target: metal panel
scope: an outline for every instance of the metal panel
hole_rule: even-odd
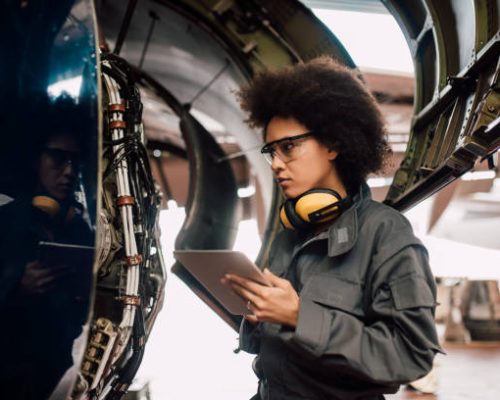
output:
[[[486,157],[498,150],[499,134],[495,124],[500,115],[498,86],[500,43],[500,33],[498,29],[498,2],[494,0],[488,1],[466,1],[444,0],[401,1],[383,0],[404,31],[416,65],[416,80],[415,113],[406,154],[397,172],[385,202],[401,210],[411,207],[472,168],[477,161]],[[417,34],[416,23],[409,16],[417,9],[425,14],[425,24]]]

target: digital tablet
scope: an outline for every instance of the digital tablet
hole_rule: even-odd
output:
[[[247,302],[233,291],[230,286],[226,286],[219,281],[227,274],[234,274],[254,281],[266,286],[271,286],[262,272],[245,254],[238,251],[226,250],[175,250],[174,256],[230,313],[240,315],[248,314]]]
[[[62,265],[74,266],[80,268],[84,268],[91,269],[94,255],[94,247],[81,245],[52,242],[48,242],[40,241],[38,244],[38,257],[41,263],[49,267],[56,267]]]
[[[94,247],[81,245],[52,242],[44,242],[42,241],[38,243],[38,259],[45,268],[57,268],[63,266],[70,268],[70,272],[65,278],[64,285],[59,286],[60,289],[77,297],[88,299],[91,293],[92,281],[92,271],[94,255]]]

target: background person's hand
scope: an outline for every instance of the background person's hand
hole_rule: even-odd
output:
[[[265,268],[264,274],[272,286],[268,287],[236,275],[226,274],[223,283],[231,285],[234,291],[248,302],[248,308],[253,313],[244,317],[252,323],[263,321],[296,327],[300,304],[298,294],[288,280],[278,277]]]
[[[20,286],[20,295],[38,295],[43,294],[53,289],[57,285],[57,281],[69,273],[69,267],[65,266],[58,266],[53,268],[49,268],[43,265],[38,260],[29,262],[27,262],[24,274],[21,279]]]

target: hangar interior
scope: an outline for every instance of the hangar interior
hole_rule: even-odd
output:
[[[250,374],[250,359],[241,354],[222,357],[221,352],[235,349],[239,318],[229,314],[171,255],[172,249],[245,249],[258,266],[266,266],[270,243],[280,227],[275,214],[283,199],[261,154],[262,134],[246,126],[234,92],[256,73],[267,68],[276,68],[328,53],[354,69],[357,64],[333,26],[320,21],[321,12],[327,10],[390,16],[396,20],[408,45],[413,62],[414,73],[404,73],[359,66],[359,72],[381,106],[393,155],[392,166],[381,175],[371,176],[368,182],[374,199],[403,211],[429,250],[433,272],[439,284],[436,320],[447,356],[439,357],[431,374],[387,399],[497,399],[500,388],[496,378],[500,357],[500,245],[497,232],[500,225],[500,176],[498,169],[500,138],[500,1],[376,0],[233,1],[115,0],[82,0],[61,2],[58,15],[41,8],[3,25],[5,30],[41,15],[53,15],[47,23],[58,27],[55,35],[35,24],[32,33],[46,33],[50,44],[32,51],[31,57],[18,50],[9,68],[20,66],[17,79],[34,92],[47,91],[52,97],[73,96],[92,128],[91,150],[82,173],[82,195],[86,203],[86,217],[96,230],[99,266],[94,265],[93,312],[79,341],[80,353],[51,398],[72,393],[74,399],[92,392],[93,398],[120,398],[131,384],[127,399],[183,398],[181,392],[169,391],[169,379],[188,386],[197,367],[208,370],[220,356],[223,364],[237,363]],[[132,191],[145,190],[151,197],[132,218],[139,217],[145,233],[136,245],[150,248],[141,260],[126,252],[129,270],[125,279],[114,257],[132,239],[116,239],[122,232],[112,220],[119,218],[114,198],[117,194],[110,172],[121,162],[108,157],[114,146],[128,142],[121,136],[105,136],[125,126],[115,114],[122,112],[119,104],[133,104],[135,115],[126,120],[142,142],[124,150],[141,153],[127,168],[134,172]],[[213,382],[201,380],[192,397],[215,390],[208,398],[247,398],[254,390],[254,377],[229,384],[230,390],[212,387]],[[8,172],[18,153],[2,154],[2,195],[15,199],[19,189]],[[222,326],[206,344],[193,332],[199,324]],[[134,290],[132,282],[144,259],[150,272]],[[169,286],[173,280],[188,288],[179,298],[170,297]],[[42,3],[25,1],[9,10],[14,16]],[[23,137],[6,137],[7,148],[24,149]],[[148,302],[141,312],[130,311],[139,295]],[[186,293],[201,301],[193,306],[180,307]],[[105,334],[119,344],[112,348],[96,339]],[[4,84],[7,91],[22,91],[13,80]],[[20,101],[1,107],[6,112],[27,99],[19,95]],[[19,34],[18,47],[34,43]],[[165,350],[179,349],[179,360]],[[144,340],[148,340],[141,368]],[[84,57],[84,68],[74,60]],[[225,340],[225,351],[216,347]],[[123,94],[121,88],[136,87]],[[370,35],[363,28],[358,36]],[[54,45],[49,57],[42,56]],[[161,240],[155,225],[159,221]]]
[[[498,346],[500,310],[498,284],[499,273],[495,268],[499,259],[496,232],[500,219],[500,182],[497,167],[499,155],[494,153],[490,159],[477,160],[466,173],[406,212],[408,217],[430,250],[434,271],[441,283],[437,320],[440,325],[443,340],[451,343],[448,357],[440,368],[441,392],[436,389],[436,376],[415,384],[416,392],[408,391],[389,398],[441,398],[439,394],[418,394],[418,390],[445,394],[443,398],[459,398],[465,387],[480,396],[481,388],[491,387],[481,397],[495,396],[496,386],[489,386],[495,372],[489,368],[500,358]],[[272,206],[268,191],[270,178],[259,162],[257,149],[261,139],[258,134],[248,134],[248,128],[241,124],[242,117],[232,94],[244,79],[234,64],[228,64],[227,55],[195,24],[178,16],[185,14],[181,7],[178,14],[172,10],[145,8],[138,7],[136,14],[142,13],[143,27],[129,30],[121,52],[124,57],[156,77],[179,98],[179,102],[190,105],[193,115],[210,131],[230,162],[238,190],[238,220],[243,221],[256,221],[260,238],[265,242],[269,211]],[[379,101],[387,123],[389,139],[394,152],[392,168],[369,180],[373,196],[378,202],[386,199],[395,174],[407,153],[410,134],[414,128],[416,110],[448,84],[442,70],[432,78],[427,75],[433,53],[444,49],[432,49],[424,29],[420,33],[422,50],[419,70],[414,74],[393,73],[361,67],[361,72],[369,88]],[[178,149],[185,149],[178,121],[172,111],[168,112],[161,100],[144,91],[145,123],[153,172],[164,193],[163,204],[166,209],[189,206],[189,159]],[[356,11],[390,15],[387,8],[396,7],[391,2],[365,1],[356,3],[339,1],[304,1],[306,6],[318,9]],[[467,365],[461,372],[465,377],[477,368],[484,368],[483,379],[457,378],[456,364]],[[459,50],[460,56],[453,68],[449,62],[449,75],[454,67],[457,73],[469,63],[467,50]],[[416,86],[415,78],[434,80],[435,90]],[[107,38],[112,38],[119,27],[107,22],[103,30]],[[120,11],[103,8],[102,20],[107,21],[106,11],[115,16]],[[473,46],[464,43],[462,31],[454,46]],[[194,54],[196,58],[196,67],[185,64]],[[286,14],[279,4],[271,12]],[[258,44],[250,40],[244,43],[250,48]],[[223,14],[225,5],[221,2],[217,11]],[[452,52],[451,42],[445,45],[448,53]],[[445,12],[434,4],[436,14]],[[451,29],[441,20],[443,30]],[[112,39],[107,39],[111,48],[115,45]],[[457,121],[461,118],[457,112],[453,117]],[[336,26],[329,26],[334,35]],[[147,45],[142,38],[151,38]],[[162,50],[155,53],[155,45]],[[254,249],[252,256],[258,258]]]

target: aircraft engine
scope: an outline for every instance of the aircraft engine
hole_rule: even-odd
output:
[[[103,107],[102,174],[101,178],[102,194],[96,241],[97,273],[95,295],[95,312],[92,319],[90,336],[81,369],[81,376],[73,394],[74,399],[121,398],[130,384],[141,362],[146,341],[156,317],[162,306],[165,282],[165,271],[159,243],[158,215],[161,196],[154,184],[146,152],[142,120],[142,105],[139,92],[132,79],[127,63],[118,57],[106,53],[102,54]]]
[[[84,301],[60,284],[63,297],[40,296],[21,312],[11,305],[26,304],[16,291],[27,265],[37,257],[39,242],[48,239],[42,235],[31,241],[18,233],[21,219],[0,223],[0,320],[3,327],[0,344],[11,353],[11,362],[3,362],[0,378],[17,390],[28,376],[41,382],[25,389],[32,391],[30,399],[47,398],[55,387],[54,399],[70,397],[74,400],[120,399],[125,394],[141,363],[144,347],[163,302],[166,274],[160,243],[158,222],[160,209],[168,207],[165,200],[178,201],[152,152],[178,156],[177,183],[184,189],[179,201],[187,213],[175,244],[178,249],[231,249],[244,210],[256,220],[262,245],[254,262],[261,267],[267,266],[271,243],[280,228],[278,214],[282,195],[258,149],[262,146],[262,135],[246,125],[234,91],[260,71],[277,68],[327,54],[356,70],[349,53],[307,6],[315,2],[306,0],[7,0],[2,3],[0,17],[0,86],[4,92],[0,98],[0,210],[25,202],[29,208],[35,195],[46,194],[33,180],[45,143],[39,143],[44,136],[82,134],[81,147],[49,155],[59,168],[78,165],[80,169],[73,175],[71,198],[61,202],[68,206],[78,202],[79,220],[91,239],[59,237],[67,249],[92,255],[87,263],[67,257],[64,262],[81,266],[87,278]],[[445,0],[383,0],[360,2],[382,4],[397,19],[411,50],[415,68],[414,114],[406,148],[384,203],[403,211],[434,194],[486,159],[490,168],[496,168],[494,157],[500,147],[500,0],[465,1]],[[178,263],[171,268],[216,314],[237,331],[241,317],[232,315]],[[59,100],[71,103],[72,114],[54,113]],[[254,183],[253,199],[246,202],[237,193]],[[22,370],[22,356],[35,366]],[[63,342],[71,318],[75,324]],[[233,170],[246,168],[239,178]],[[44,388],[48,375],[55,381]],[[41,353],[37,363],[31,355]]]

